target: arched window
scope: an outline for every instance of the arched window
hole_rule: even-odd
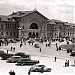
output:
[[[30,29],[38,29],[38,25],[36,23],[32,23],[30,26]]]
[[[23,24],[23,28],[24,30],[24,26]]]

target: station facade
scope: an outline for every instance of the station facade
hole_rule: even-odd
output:
[[[40,38],[44,37],[48,38],[52,38],[65,37],[71,36],[75,35],[75,25],[70,23],[64,22],[59,20],[51,19],[51,20],[46,17],[39,12],[35,9],[32,11],[20,11],[14,12],[11,14],[7,16],[0,15],[0,37],[3,38],[1,37],[10,38],[16,38],[27,37],[31,37],[36,38],[34,37],[38,38],[36,37]]]

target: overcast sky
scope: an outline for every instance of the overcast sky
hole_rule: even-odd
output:
[[[20,11],[21,10],[25,10],[23,11],[27,10],[25,11],[30,10],[31,10],[31,11],[35,9],[35,6],[37,10],[48,18],[51,19],[59,19],[63,21],[68,22],[75,23],[74,18],[75,17],[74,14],[74,4],[75,0],[0,0],[0,15],[8,15],[12,13],[13,12]]]

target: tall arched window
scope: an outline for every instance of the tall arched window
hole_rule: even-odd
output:
[[[36,23],[32,23],[30,26],[30,29],[38,29],[38,25]]]

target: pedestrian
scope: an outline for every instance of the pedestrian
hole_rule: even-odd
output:
[[[49,43],[49,48],[51,45],[51,40]]]
[[[33,41],[32,44],[33,46]]]
[[[56,57],[54,57],[55,61],[56,63]]]
[[[12,70],[10,70],[9,74],[12,75]]]
[[[41,72],[42,74],[44,70],[44,66],[42,66],[41,68]]]
[[[7,49],[7,53],[8,55],[8,51]]]
[[[11,50],[12,52],[12,48],[13,48],[11,45]]]
[[[41,53],[41,49],[40,47],[40,51]]]
[[[57,44],[56,42],[56,46],[57,48]]]
[[[67,62],[67,66],[69,66],[69,59]]]
[[[28,72],[28,75],[30,75],[30,69]]]
[[[68,66],[67,62],[68,62],[66,59],[65,66],[66,68]]]
[[[15,51],[15,47],[14,46],[13,51]]]
[[[13,70],[12,75],[15,75],[15,72]]]
[[[47,43],[46,46],[47,48]]]
[[[20,47],[22,47],[22,43],[21,42]]]
[[[59,50],[60,52],[61,48],[59,45]]]
[[[59,48],[58,49],[58,44],[56,47],[57,52]]]

